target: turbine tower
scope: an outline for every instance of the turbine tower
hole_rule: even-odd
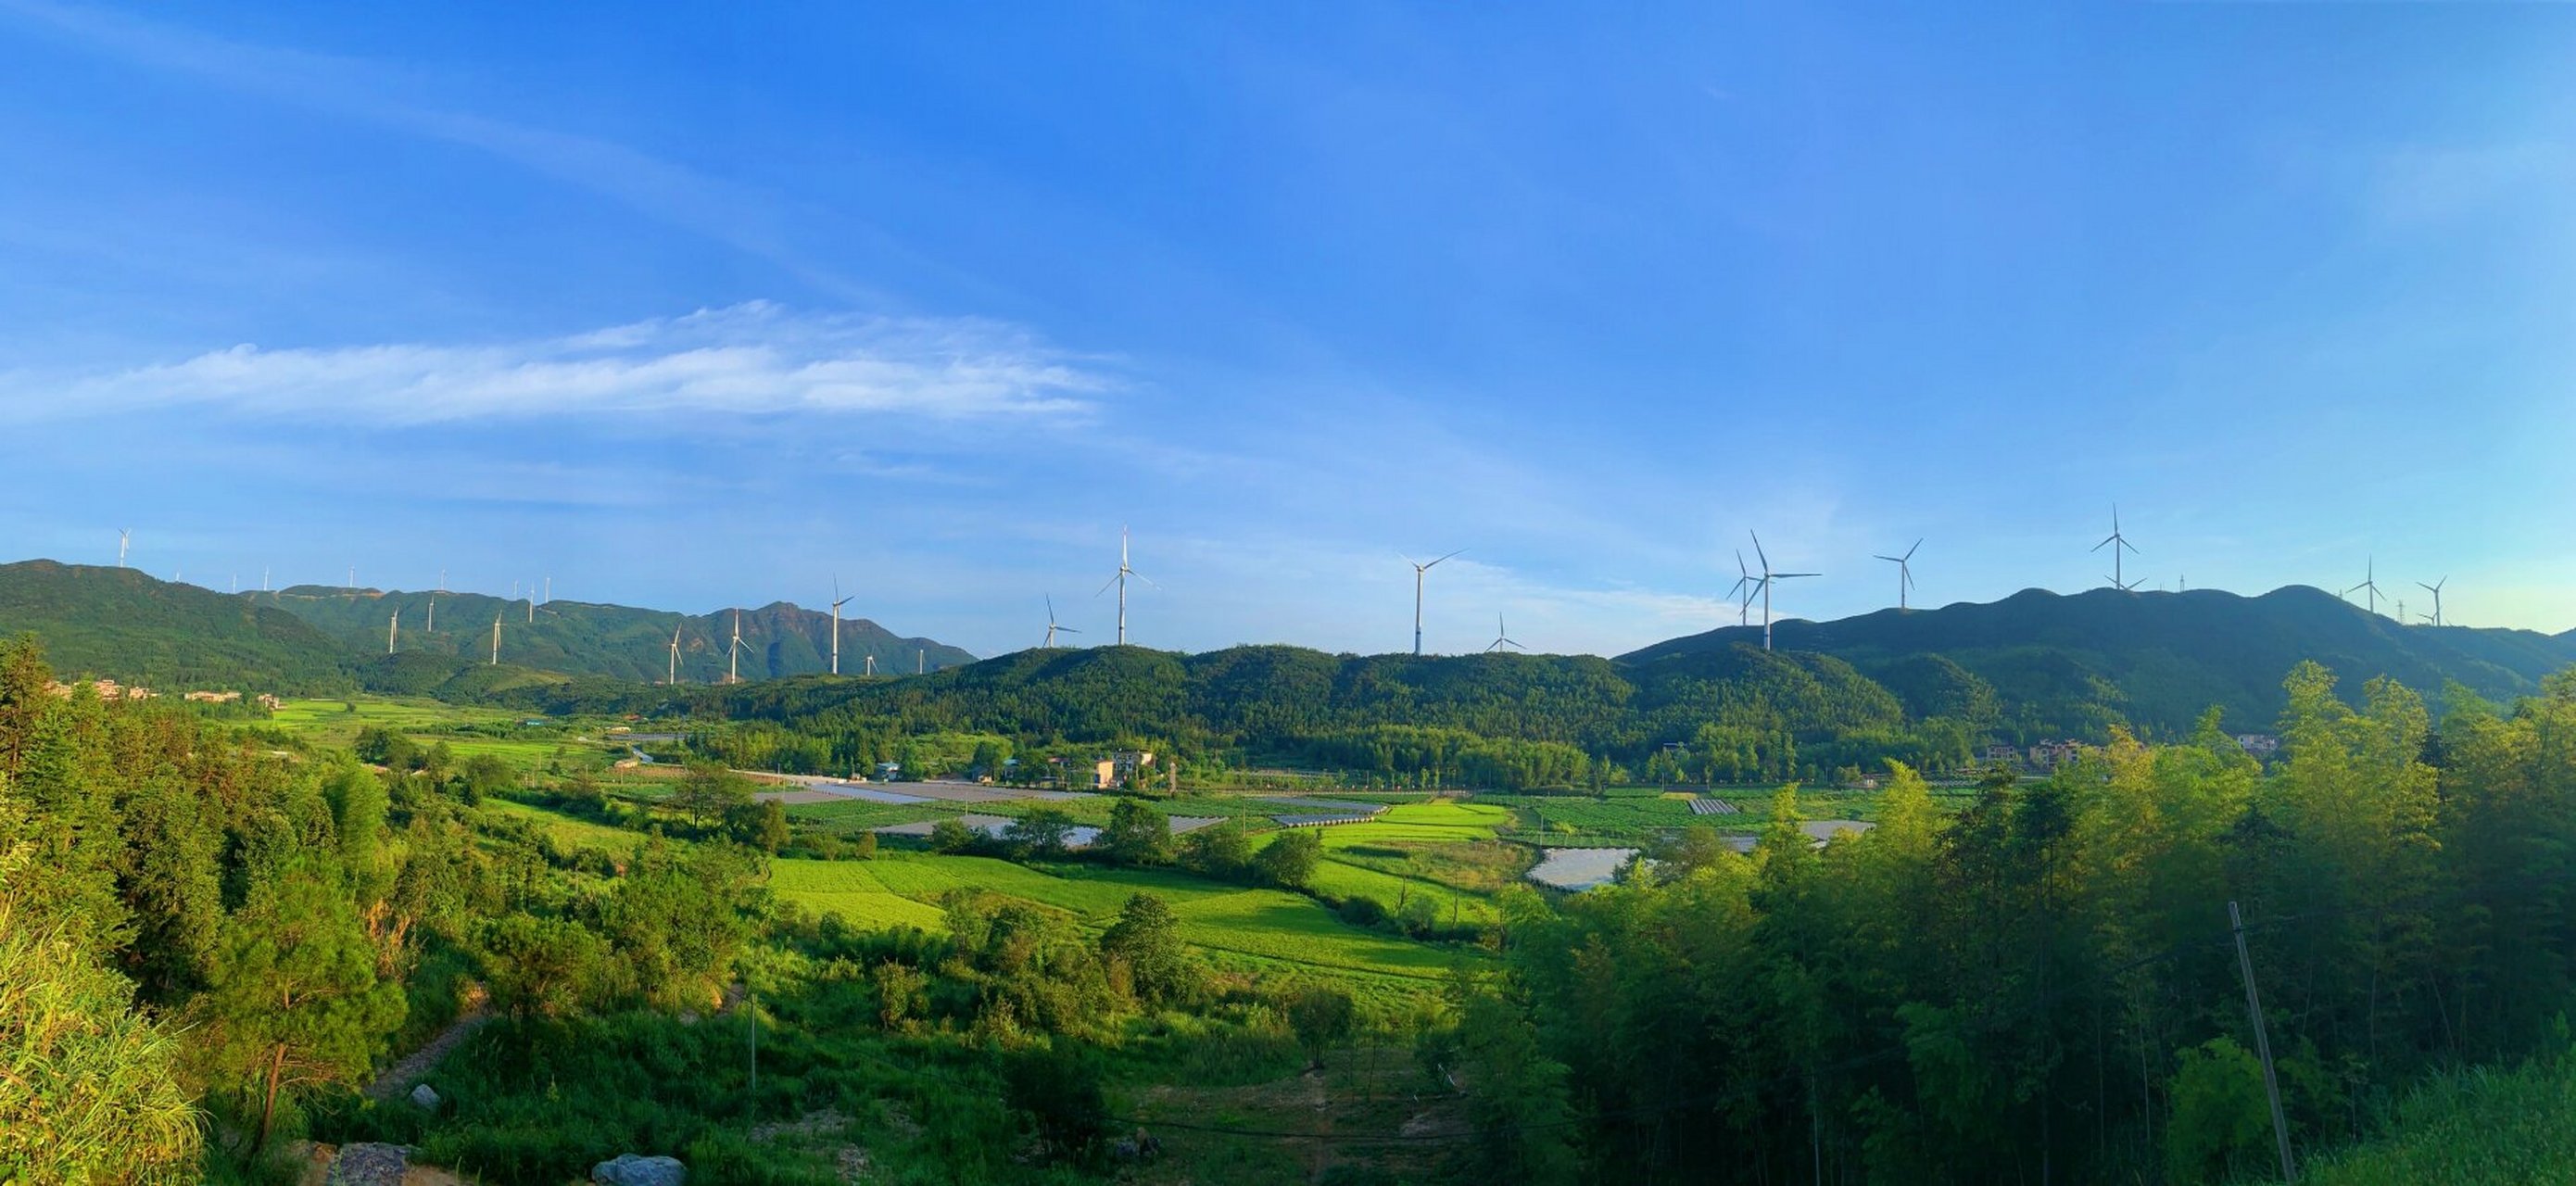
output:
[[[433,592],[428,600],[426,630],[430,633],[435,634],[435,608],[437,592]]]
[[[669,646],[668,665],[668,673],[666,677],[666,685],[675,686],[677,681],[676,676],[681,632],[685,619],[675,622],[674,632]]]
[[[874,673],[875,657],[872,652],[864,656],[864,676],[872,678]]]
[[[1081,633],[1078,629],[1059,625],[1052,608],[1051,595],[1046,598],[1048,621],[1045,638],[1041,649],[1052,649],[1054,645],[1053,640],[1057,633]]]
[[[1121,541],[1121,558],[1119,568],[1111,580],[1095,593],[1095,597],[1107,592],[1113,584],[1118,591],[1117,643],[1125,646],[1126,612],[1126,581],[1131,575],[1150,586],[1160,587],[1131,568],[1129,560],[1129,535],[1127,527],[1122,524]]]
[[[2443,624],[2441,604],[2442,589],[2447,583],[2447,574],[2429,586],[2417,581],[2418,586],[2425,589],[2434,596],[2434,610],[2429,623],[2437,627]]]
[[[1496,639],[1485,648],[1485,653],[1492,653],[1506,649],[1527,650],[1523,645],[1509,638],[1502,615],[1498,614],[1498,631]]]
[[[127,557],[130,544],[130,528],[119,528],[119,544],[117,566],[121,568],[126,567]]]
[[[743,644],[740,629],[740,612],[738,608],[733,611],[732,635],[729,647],[729,667],[726,683],[731,684],[739,683],[738,666],[738,654]]]
[[[492,629],[490,665],[497,665],[498,651],[501,639],[502,619],[502,611],[497,609]]]
[[[2134,553],[2138,551],[2127,541],[2122,533],[2115,503],[2112,514],[2113,532],[2091,550],[2097,552],[2107,546],[2112,547],[2115,564],[2114,573],[2109,577],[2112,587],[2124,591],[2133,590],[2139,582],[2125,582],[2122,561],[2123,550]]]
[[[1414,568],[1416,575],[1416,600],[1414,618],[1414,638],[1413,655],[1419,657],[1422,653],[1422,618],[1425,575],[1430,568],[1465,551],[1461,549],[1424,563],[1411,561],[1409,556],[1403,557]]]
[[[1739,579],[1726,596],[1739,599],[1739,626],[1749,625],[1749,609],[1756,582],[1745,565],[1739,548],[1736,553],[1739,569]]]
[[[840,610],[851,597],[840,595],[836,576],[833,581],[835,598],[830,604],[831,620],[830,673],[835,676],[839,675],[840,642]]]
[[[1757,557],[1762,569],[1758,582],[1765,610],[1764,651],[1771,651],[1773,642],[1772,628],[1771,586],[1779,579],[1814,577],[1822,574],[1809,572],[1795,572],[1787,573],[1775,572],[1770,569],[1766,554],[1759,543],[1758,534],[1749,532],[1757,551]]]
[[[398,605],[392,613],[389,623],[388,644],[387,651],[388,655],[395,653],[399,624],[400,610]]]
[[[1913,584],[1910,574],[1910,558],[1919,547],[1923,539],[1919,539],[1900,556],[1877,555],[1875,558],[1899,564],[1900,570],[1900,612],[1908,610],[1907,594]]]
[[[2380,592],[2375,583],[2375,557],[2369,557],[2365,581],[2343,591],[2343,596],[2348,597],[2351,592],[2366,591],[2366,602],[2370,613],[2376,614],[2376,598]]]

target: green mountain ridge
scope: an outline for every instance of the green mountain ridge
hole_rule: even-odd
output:
[[[2452,680],[2491,700],[2531,694],[2542,677],[2576,663],[2576,630],[2554,636],[2528,630],[2405,625],[2308,586],[2288,586],[2253,598],[2214,589],[2175,593],[2092,590],[2067,596],[2031,588],[1994,603],[1958,603],[1932,610],[1884,610],[1827,623],[1787,618],[1772,626],[1777,648],[1839,656],[1873,679],[1901,689],[1933,666],[1949,665],[1992,686],[2007,725],[2028,739],[2046,733],[2094,734],[2115,719],[2175,734],[2214,704],[2238,730],[2267,730],[2282,708],[2281,676],[2301,660],[2315,660],[2342,676],[2350,689],[2383,674],[2431,696]],[[1673,639],[1621,656],[1620,663],[1640,666],[1761,641],[1761,627],[1736,626]]]
[[[103,676],[164,690],[227,689],[315,694],[367,690],[466,698],[574,680],[659,681],[667,674],[672,627],[681,626],[680,679],[707,683],[724,677],[732,613],[691,616],[628,607],[561,601],[535,607],[482,595],[389,592],[299,586],[277,591],[228,594],[154,578],[138,569],[72,565],[42,559],[0,565],[0,635],[35,634],[57,670],[70,675]],[[747,681],[826,672],[829,660],[830,616],[782,602],[742,612],[741,676]],[[974,661],[971,653],[930,639],[901,637],[866,619],[843,619],[843,671],[861,673],[872,655],[881,673],[911,673],[918,664],[934,669]],[[499,664],[489,662],[494,616],[502,618]],[[387,627],[399,608],[396,654],[386,655]],[[434,597],[437,630],[429,630]]]
[[[690,615],[609,604],[558,600],[540,604],[473,593],[404,592],[302,585],[240,597],[290,613],[330,633],[357,653],[383,655],[394,614],[401,614],[395,650],[489,661],[494,620],[500,620],[500,661],[567,675],[647,682],[661,682],[669,673],[673,627],[679,632],[678,678],[685,683],[709,683],[725,678],[734,611]],[[749,681],[829,672],[831,616],[784,602],[741,610],[740,676]],[[899,636],[870,619],[845,616],[841,621],[843,674],[867,672],[870,658],[881,674],[913,673],[917,667],[933,670],[974,662],[972,653],[928,638]]]

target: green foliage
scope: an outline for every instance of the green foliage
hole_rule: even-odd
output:
[[[2168,1181],[2183,1183],[2224,1180],[2259,1164],[2274,1153],[2271,1122],[2259,1061],[2231,1037],[2222,1036],[2180,1052],[2169,1090],[2173,1108],[2163,1143]]]
[[[400,984],[378,978],[376,956],[352,902],[341,889],[338,870],[318,856],[302,853],[256,873],[245,904],[226,922],[204,995],[192,1002],[201,1037],[198,1052],[210,1079],[239,1091],[258,1124],[251,1148],[264,1149],[278,1105],[327,1085],[355,1081],[401,1023],[406,1002]]]
[[[1293,989],[1287,999],[1285,1012],[1290,1025],[1307,1055],[1310,1067],[1320,1068],[1331,1045],[1350,1035],[1356,1016],[1355,1002],[1347,991],[1325,984],[1306,984]]]
[[[496,1004],[515,1017],[563,1017],[577,1012],[602,997],[610,956],[606,940],[575,921],[534,917],[521,911],[487,922],[479,942],[486,981]]]
[[[1156,865],[1169,863],[1174,857],[1174,844],[1168,817],[1141,799],[1121,798],[1112,805],[1108,819],[1093,846],[1104,858],[1121,865]]]
[[[1259,880],[1286,889],[1304,889],[1313,877],[1322,852],[1322,837],[1316,829],[1290,829],[1276,835],[1252,857],[1252,871]]]
[[[1203,975],[1189,955],[1180,936],[1177,918],[1163,898],[1146,892],[1133,895],[1121,909],[1117,920],[1104,931],[1099,942],[1102,955],[1124,969],[1135,997],[1152,1007],[1194,1001],[1203,989]]]
[[[32,849],[20,839],[23,810],[8,798],[5,782],[0,782],[0,1182],[100,1182],[179,1183],[193,1180],[200,1137],[195,1110],[180,1080],[180,1042],[172,1031],[134,1008],[132,984],[103,966],[52,913],[52,902],[27,895],[32,881],[23,874]]]

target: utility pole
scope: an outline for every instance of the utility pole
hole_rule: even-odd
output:
[[[2251,967],[2244,927],[2237,901],[2230,900],[2229,915],[2263,1074],[2284,1183],[2296,1183],[2293,1155],[2268,1042],[2267,1029]]]

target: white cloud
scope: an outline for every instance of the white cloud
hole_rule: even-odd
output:
[[[1045,347],[1021,331],[989,322],[794,314],[773,304],[755,303],[552,338],[488,345],[399,344],[279,349],[241,345],[172,363],[85,374],[0,373],[0,407],[24,420],[178,407],[203,407],[245,414],[393,425],[559,416],[630,415],[668,412],[894,414],[944,419],[1033,415],[1067,417],[1087,413],[1112,382],[1085,360]]]

